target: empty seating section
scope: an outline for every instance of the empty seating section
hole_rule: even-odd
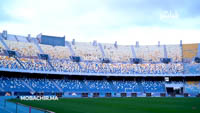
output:
[[[135,81],[113,81],[113,84],[117,92],[142,92],[143,91],[140,83]]]
[[[12,92],[10,91],[21,92],[26,92],[31,91],[24,85],[25,84],[21,81],[25,79],[10,78],[4,77],[0,77],[1,85],[0,83],[0,88],[4,90],[4,91],[8,91]]]
[[[25,38],[27,37],[17,35],[13,35],[9,34],[7,36],[7,40],[14,41],[27,42],[29,41]]]
[[[7,40],[16,41],[18,41],[16,39],[16,35],[12,35],[8,34],[7,36]]]
[[[90,92],[111,92],[112,90],[112,89],[108,81],[104,80],[85,80],[85,83],[88,88]]]
[[[144,92],[148,92],[146,93],[153,92],[165,92],[165,87],[164,82],[160,81],[142,81],[141,83],[143,87]]]
[[[182,53],[181,46],[179,45],[166,45],[167,54],[168,58],[172,58],[172,61],[175,62],[181,62],[182,60]]]
[[[137,58],[141,58],[145,60],[143,61],[149,61],[158,62],[161,60],[159,59],[164,57],[164,50],[163,46],[140,46],[138,47],[134,47],[134,48],[136,55]]]
[[[185,93],[194,94],[199,94],[200,92],[200,82],[198,81],[187,81],[185,85]]]
[[[23,36],[20,36],[16,35],[17,40],[21,42],[28,42],[27,38]]]
[[[0,55],[4,55],[4,48],[1,42],[0,44]]]
[[[64,79],[62,80],[54,80],[55,83],[65,92],[86,92],[87,90],[87,88],[86,88],[84,84],[83,86],[83,82],[79,80],[72,80]]]
[[[8,46],[10,49],[10,50],[14,50],[18,52],[23,58],[23,56],[30,57],[37,57],[37,54],[40,53],[36,46],[35,47],[34,43],[19,42],[7,40],[5,40],[5,42]]]
[[[34,91],[39,92],[59,92],[59,91],[53,83],[53,80],[45,79],[25,79],[24,81],[31,87],[32,87]]]
[[[199,74],[200,72],[200,66],[199,64],[194,62],[195,61],[192,61],[193,58],[197,56],[198,48],[199,44],[183,44],[182,51],[183,49],[183,58],[188,60],[189,61],[191,62],[189,63],[184,63],[184,73],[187,74]]]
[[[199,74],[200,72],[200,64],[193,62],[189,63],[185,63],[184,66],[184,73],[187,74]]]
[[[40,92],[52,92],[52,93],[56,92],[60,92],[59,88],[60,89],[64,92],[94,92],[92,93],[102,92],[106,93],[107,92],[115,92],[119,93],[123,92],[148,93],[166,93],[165,87],[165,83],[164,81],[146,80],[139,81],[131,80],[114,80],[110,81],[106,80],[88,80],[66,79],[68,78],[61,79],[57,79],[37,78],[12,78],[1,76],[0,79],[0,91],[4,92],[33,92],[31,91]],[[188,93],[192,95],[195,95],[200,93],[200,81],[191,81],[181,82],[183,81],[173,82],[172,80],[171,84],[183,84],[184,90],[183,88],[184,93]]]
[[[51,59],[69,59],[70,53],[69,48],[65,46],[65,47],[60,46],[56,46],[54,47],[50,45],[45,45],[39,44],[42,49],[43,50],[45,54],[49,54],[51,57]]]
[[[132,58],[131,46],[118,45],[116,48],[114,45],[115,44],[102,44],[105,54],[105,56],[111,59],[112,61],[117,62],[127,62],[131,61],[128,59]]]
[[[80,56],[85,60],[99,60],[99,58],[102,58],[102,54],[98,46],[93,46],[92,43],[77,42],[76,41],[75,45],[71,44],[72,45],[72,49],[74,50],[76,56]]]
[[[194,58],[197,54],[198,50],[198,44],[183,44],[182,48],[183,52],[183,58],[190,59]]]

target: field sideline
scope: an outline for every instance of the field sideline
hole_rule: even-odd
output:
[[[200,113],[200,98],[149,98],[145,97],[147,98],[66,98],[60,99],[57,101],[20,101],[19,99],[15,99],[9,100],[13,102],[18,102],[26,105],[30,105],[34,107],[45,109],[56,112],[57,113]]]

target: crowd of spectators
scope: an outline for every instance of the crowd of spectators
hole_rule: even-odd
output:
[[[50,45],[48,45],[40,44],[41,49],[43,50],[45,54],[49,54],[51,57],[51,59],[69,59],[70,54],[71,56],[69,48],[65,46],[66,47],[60,46],[54,46],[54,47]]]
[[[80,42],[82,43],[78,42],[74,43],[76,44],[70,44],[73,46],[71,46],[74,51],[76,56],[80,56],[81,57],[85,60],[96,61],[94,60],[99,60],[99,58],[102,58],[102,54],[100,50],[98,45],[94,45],[91,43]]]
[[[10,49],[11,50],[17,51],[21,57],[37,57],[37,54],[40,53],[35,44],[34,46],[34,43],[19,42],[16,41],[5,40],[5,42]]]
[[[32,58],[34,59],[26,58],[20,58],[22,65],[24,65],[24,66],[27,70],[38,71],[53,71],[53,70],[46,60],[38,59],[36,59]]]
[[[125,63],[109,63],[109,64],[97,62],[81,62],[82,70],[81,70],[82,72],[93,73],[102,73],[125,74],[179,74],[183,73],[183,67],[182,63],[168,63],[170,64],[158,63],[154,64],[150,63],[139,64]]]
[[[128,62],[131,60],[129,59],[133,57],[132,53],[131,46],[121,45],[114,46],[114,44],[102,44],[104,52],[105,52],[105,56],[109,58],[114,62]]]
[[[179,62],[181,59],[181,49],[179,45],[167,45],[166,48],[168,57],[172,58],[172,62],[168,64],[157,62],[160,58],[164,57],[164,46],[144,46],[134,47],[137,57],[140,57],[147,61],[152,61],[150,62],[145,62],[137,64],[130,63],[128,60],[131,56],[131,46],[115,46],[112,44],[101,44],[104,50],[106,55],[114,61],[110,63],[102,63],[99,59],[101,56],[101,52],[98,46],[91,43],[84,43],[78,42],[74,44],[70,44],[76,55],[81,57],[84,59],[80,62],[74,62],[69,59],[70,51],[69,47],[65,46],[66,47],[56,46],[54,47],[49,45],[45,45],[39,44],[45,54],[50,54],[50,62],[38,58],[37,54],[40,53],[37,47],[34,43],[28,43],[17,41],[5,40],[5,42],[11,50],[17,51],[21,56],[19,59],[21,63],[27,70],[38,71],[45,71],[68,72],[92,73],[115,74],[176,74],[191,73],[195,74],[196,73],[200,73],[200,69],[199,64],[193,62],[186,64]],[[19,63],[15,58],[6,56],[3,51],[5,48],[0,43],[0,67],[4,68],[13,69],[23,69]],[[52,66],[49,64],[51,62]]]
[[[166,45],[167,55],[169,58],[172,58],[172,61],[175,62],[181,62],[182,60],[182,49],[180,45]]]
[[[16,58],[5,56],[0,56],[0,68],[13,69],[23,69],[23,67],[21,67],[19,63],[14,59]]]
[[[141,58],[145,61],[158,62],[160,62],[160,58],[164,58],[164,46],[157,46],[153,45],[155,46],[151,45],[153,46],[144,46],[134,47],[134,48],[136,55],[137,58]]]

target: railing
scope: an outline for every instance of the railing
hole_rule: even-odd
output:
[[[4,41],[2,37],[0,35],[0,41],[6,49],[6,50],[10,50],[10,49]],[[20,59],[19,59],[16,57],[14,57],[16,60],[24,70],[25,68],[21,62]]]
[[[133,58],[136,58],[136,55],[135,50],[133,45],[132,44],[131,49]]]
[[[75,56],[75,53],[71,46],[70,42],[66,41],[65,45],[69,48],[71,55],[71,56]]]
[[[40,47],[38,42],[37,39],[34,39],[33,41],[34,43],[37,47],[40,52],[40,53],[44,54],[44,52],[41,47]]]
[[[50,66],[52,69],[53,70],[55,71],[55,69],[53,65],[51,63],[49,59],[48,58],[47,62]]]
[[[106,57],[104,50],[101,44],[102,43],[99,43],[99,47],[101,51],[103,57]]]
[[[41,54],[44,54],[44,52],[40,46],[37,40],[38,39],[34,39],[34,42]],[[53,71],[54,70],[55,70],[53,66],[49,60],[48,58],[47,63],[49,64]],[[49,56],[50,56],[50,55],[49,54]]]
[[[15,104],[15,102],[11,102],[7,100],[5,100],[9,98],[1,97],[0,98],[1,98],[0,101],[0,112],[3,113],[54,113],[54,112],[42,109],[29,106],[21,104],[16,102]]]
[[[200,44],[198,44],[198,49],[197,56],[200,57]]]
[[[164,45],[164,58],[168,58],[166,45]]]
[[[0,40],[3,45],[7,51],[8,49],[9,51],[9,47],[7,45],[4,41],[3,37],[1,36],[0,35]]]
[[[26,70],[26,69],[22,63],[21,64],[20,58],[19,60],[16,56],[14,57],[17,62],[19,63],[22,68]]]

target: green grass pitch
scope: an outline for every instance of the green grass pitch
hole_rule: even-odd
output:
[[[27,105],[30,105],[34,107],[51,110],[57,113],[200,113],[200,98],[69,98],[61,99],[57,100],[59,101],[21,101],[18,99],[14,99],[10,101],[17,102]]]

